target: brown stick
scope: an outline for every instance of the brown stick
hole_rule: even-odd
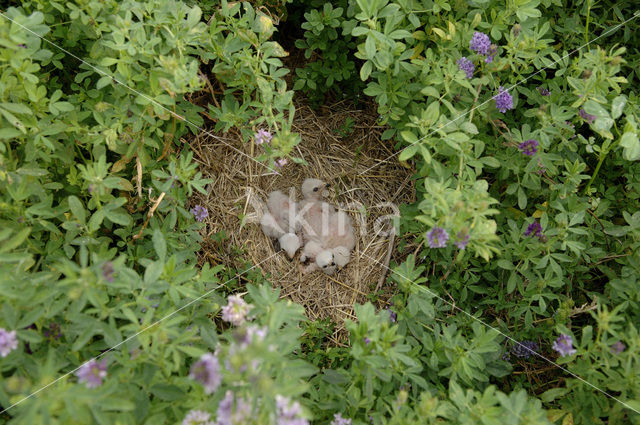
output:
[[[376,287],[375,292],[379,290],[383,284],[386,278],[389,267],[390,260],[395,240],[395,227],[391,233],[391,237],[389,243],[383,266],[383,270]]]

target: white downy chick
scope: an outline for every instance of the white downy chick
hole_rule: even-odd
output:
[[[303,273],[307,273],[320,270],[327,274],[332,275],[336,269],[336,265],[334,261],[332,252],[323,248],[320,244],[314,241],[310,241],[304,246],[302,254],[299,261],[304,262],[311,258],[312,262],[303,270]]]
[[[261,219],[261,227],[264,233],[270,238],[277,239],[284,235],[285,233],[272,214],[268,212],[264,212]]]
[[[293,258],[296,252],[301,246],[301,241],[298,235],[294,233],[286,233],[277,239],[281,247],[287,254],[289,258]]]
[[[351,218],[345,211],[338,211],[329,216],[329,220],[328,231],[323,236],[323,247],[330,249],[334,249],[339,247],[343,247],[349,252],[354,249],[356,242],[355,233]]]
[[[300,247],[302,243],[301,239],[296,233],[300,228],[300,223],[295,220],[297,204],[280,191],[274,191],[269,194],[267,201],[268,212],[264,212],[261,221],[261,226],[264,233],[269,237],[278,241],[280,248],[284,250],[290,258],[294,257],[295,253]]]
[[[300,229],[300,224],[295,219],[297,212],[297,206],[296,202],[280,191],[278,190],[269,193],[267,201],[267,208],[284,233],[288,233],[290,232],[294,233]]]
[[[350,260],[350,250],[343,246],[338,246],[332,250],[334,261],[338,269],[342,268],[348,264]]]

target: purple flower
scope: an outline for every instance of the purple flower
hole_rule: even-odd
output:
[[[538,344],[532,341],[523,341],[522,343],[518,343],[513,345],[511,349],[511,353],[517,357],[522,358],[528,359],[531,355],[536,353],[538,350]]]
[[[228,304],[222,307],[222,320],[230,323],[236,326],[242,325],[246,320],[246,316],[252,306],[244,301],[240,296],[236,295],[232,295],[228,297]]]
[[[334,419],[331,423],[330,425],[351,425],[352,421],[350,418],[343,418],[341,414],[342,413],[337,413],[335,414],[334,415]]]
[[[202,384],[206,394],[212,394],[220,385],[222,381],[222,377],[220,373],[220,365],[217,356],[211,353],[206,353],[201,356],[200,360],[193,364],[190,369],[189,378],[190,378]]]
[[[102,265],[102,275],[106,282],[112,283],[114,280],[113,273],[114,275],[114,270],[112,262],[108,261]]]
[[[389,307],[387,307],[387,311],[389,312],[390,320],[393,324],[394,323],[397,321],[397,314]]]
[[[214,425],[214,422],[210,421],[210,415],[208,412],[196,410],[190,410],[183,420],[181,425]]]
[[[499,92],[494,98],[496,102],[496,107],[501,113],[505,113],[506,111],[514,108],[513,101],[513,97],[508,93],[509,92],[502,87],[504,86],[499,86]]]
[[[536,88],[542,96],[550,96],[550,91],[547,89],[543,87],[540,86]]]
[[[195,207],[190,210],[190,212],[194,215],[196,220],[200,222],[204,221],[205,218],[208,217],[208,213],[207,209],[200,205],[196,205]]]
[[[465,57],[461,57],[457,62],[458,68],[466,73],[466,77],[470,80],[473,76],[473,75],[475,68],[473,62]]]
[[[367,345],[372,341],[367,337],[365,337],[364,339],[365,345]]]
[[[239,329],[235,336],[237,338],[241,348],[246,348],[254,342],[263,342],[267,334],[268,329],[265,327],[260,327],[255,325],[251,325],[243,329]]]
[[[590,124],[594,121],[597,117],[586,112],[585,109],[581,109],[579,112],[580,117],[581,117]]]
[[[524,231],[524,236],[529,236],[533,234],[534,235],[539,238],[542,236],[542,228],[540,223],[536,220],[534,220],[534,222],[528,225],[528,226],[525,232]]]
[[[89,194],[92,194],[94,190],[94,186],[93,184],[89,184],[87,190]]]
[[[428,239],[428,245],[432,248],[442,248],[446,246],[446,243],[449,238],[449,236],[446,230],[440,227],[436,226],[430,231],[426,235]]]
[[[456,235],[457,240],[453,243],[461,250],[464,250],[466,247],[470,239],[470,235],[469,234],[464,232],[463,230]]]
[[[52,339],[59,339],[62,335],[60,331],[60,325],[57,323],[53,322],[49,324],[49,329],[45,329],[43,332],[45,338]]]
[[[273,137],[270,132],[261,129],[256,133],[254,135],[254,140],[256,145],[259,145],[265,143],[270,143]]]
[[[487,54],[487,56],[485,59],[485,63],[491,63],[493,60],[497,52],[497,46],[493,44],[492,44]]]
[[[95,388],[102,385],[102,381],[107,375],[107,368],[106,359],[102,359],[99,364],[94,358],[81,366],[75,373],[78,378],[79,383],[85,382],[87,388]]]
[[[288,162],[286,158],[282,158],[276,161],[275,160],[275,165],[280,168],[281,168],[288,163],[286,162]]]
[[[217,412],[217,420],[216,425],[238,425],[247,423],[248,420],[251,414],[251,406],[241,397],[235,398],[233,393],[230,389],[225,393],[225,397],[220,401]],[[234,398],[235,400],[235,410],[234,407]]]
[[[280,395],[276,395],[277,424],[278,425],[309,425],[308,421],[301,416],[302,410],[300,404],[296,401],[291,401],[288,397],[284,397]]]
[[[625,344],[620,341],[618,341],[611,346],[611,351],[616,354],[619,354],[623,352],[626,348]]]
[[[536,154],[539,143],[537,140],[533,139],[529,139],[519,145],[519,149],[523,152],[522,153],[528,156],[533,156]]]
[[[560,354],[560,356],[565,356],[574,354],[578,351],[573,348],[573,344],[572,337],[569,335],[561,334],[553,344],[552,348]]]
[[[0,328],[0,357],[5,357],[12,351],[16,349],[18,345],[18,341],[16,335],[16,330],[11,331],[7,331],[3,328]]]
[[[489,36],[483,33],[479,32],[474,32],[473,36],[470,42],[470,49],[480,54],[485,55],[489,52],[490,46],[491,45],[490,41]]]

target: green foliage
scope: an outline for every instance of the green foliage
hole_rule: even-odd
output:
[[[203,237],[188,204],[195,191],[207,195],[212,180],[203,178],[183,137],[205,125],[221,132],[238,131],[249,142],[259,127],[274,134],[256,157],[267,164],[290,154],[301,138],[292,131],[294,91],[287,88],[286,50],[272,38],[290,0],[242,2],[153,0],[145,2],[26,0],[0,20],[0,329],[16,331],[19,346],[0,359],[0,407],[20,403],[0,416],[9,424],[138,424],[181,423],[190,410],[205,410],[214,417],[227,390],[249,402],[252,410],[246,424],[278,423],[277,395],[301,402],[300,416],[327,425],[338,412],[356,424],[639,424],[640,403],[640,291],[640,162],[638,82],[640,32],[636,20],[615,28],[635,13],[634,2],[562,2],[555,0],[479,1],[354,0],[301,2],[303,37],[294,42],[309,62],[297,69],[293,87],[319,103],[329,91],[356,98],[361,92],[376,101],[384,140],[394,144],[399,162],[415,168],[416,202],[401,207],[402,262],[393,265],[389,278],[397,287],[386,311],[368,303],[354,306],[355,317],[344,324],[350,339],[336,348],[327,342],[339,330],[336,324],[306,320],[302,307],[281,299],[255,267],[202,263],[197,254]],[[215,353],[220,362],[220,386],[211,395],[188,374],[204,353]],[[74,375],[78,366],[103,352],[108,374],[99,388],[87,389]],[[232,292],[242,292],[250,307],[245,323],[233,325],[221,310]],[[469,49],[474,32],[487,33],[496,49],[491,61]],[[510,89],[515,108],[499,113],[493,99],[500,86]],[[559,356],[551,346],[560,334],[571,336],[576,353]],[[450,235],[445,248],[435,248],[428,235],[437,226]],[[539,355],[524,356],[514,341],[535,341]],[[476,65],[471,79],[457,64],[465,56]],[[196,92],[210,97],[206,108],[190,102]],[[345,138],[353,131],[353,121],[346,121],[337,132]],[[520,144],[535,138],[537,151],[526,154]],[[223,232],[210,236],[214,243],[227,243]]]
[[[331,3],[327,2],[319,9],[312,9],[304,15],[306,21],[300,26],[305,30],[303,38],[296,40],[295,46],[300,49],[304,49],[304,56],[308,61],[303,68],[296,68],[296,76],[293,90],[302,90],[313,101],[317,102],[322,100],[326,92],[335,89],[341,96],[345,97],[357,91],[360,85],[355,78],[356,72],[356,66],[354,60],[350,57],[355,45],[351,40],[349,27],[353,21],[347,18],[353,15],[348,12],[354,8],[350,7],[345,11],[346,2],[339,2],[343,5],[339,7],[333,7]]]

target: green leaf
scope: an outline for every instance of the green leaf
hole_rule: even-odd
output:
[[[167,401],[173,401],[184,397],[187,392],[177,386],[168,384],[157,384],[152,386],[150,390],[152,394],[161,399]]]
[[[400,161],[405,161],[413,157],[417,151],[418,147],[415,143],[411,145],[402,150],[398,157],[399,162]]]
[[[585,103],[584,108],[586,112],[592,115],[596,116],[596,118],[610,118],[609,114],[603,106],[592,100],[590,100]]]
[[[27,227],[18,232],[15,236],[7,241],[3,241],[0,247],[0,253],[8,252],[18,247],[25,241],[31,230],[31,228]]]
[[[370,60],[374,58],[376,53],[376,48],[375,41],[373,37],[374,36],[369,35],[366,39],[365,44],[365,49],[366,59]]]
[[[360,77],[362,81],[363,81],[367,80],[370,75],[372,71],[372,62],[370,61],[366,61],[362,67],[360,71]]]
[[[166,256],[166,252],[167,248],[165,239],[163,233],[159,229],[155,229],[152,238],[154,248],[160,260],[164,262]]]
[[[84,225],[86,221],[86,211],[80,200],[76,196],[72,195],[68,199],[70,209],[74,216]]]
[[[637,134],[634,132],[625,132],[622,136],[620,140],[620,145],[624,148],[623,152],[623,156],[626,160],[633,161],[640,159],[640,143]]]
[[[611,116],[614,120],[620,117],[623,111],[627,101],[626,97],[624,95],[620,95],[615,98],[612,103],[611,112]]]

